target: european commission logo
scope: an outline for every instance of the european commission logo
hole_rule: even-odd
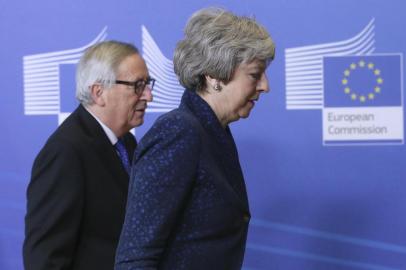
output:
[[[100,33],[90,42],[79,48],[23,56],[24,95],[24,115],[56,115],[58,118],[58,124],[61,124],[77,105],[75,98],[75,77],[76,65],[86,49],[98,42],[106,40],[107,36],[107,27],[104,27]],[[148,31],[145,26],[141,26],[142,42],[142,53],[148,67],[151,76],[157,79],[154,89],[154,101],[148,104],[147,112],[166,112],[178,107],[183,93],[184,89],[179,83],[173,69],[173,62],[169,59],[165,57]]]
[[[374,144],[403,144],[404,139],[403,114],[403,55],[399,53],[387,54],[375,54],[375,44],[374,21],[373,19],[359,34],[348,40],[332,43],[286,49],[286,109],[291,110],[302,110],[317,109],[322,110],[323,140],[323,145],[351,145]]]

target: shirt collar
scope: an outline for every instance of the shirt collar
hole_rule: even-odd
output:
[[[87,108],[85,106],[85,108],[96,120],[101,126],[108,138],[112,144],[113,145],[115,145],[117,143],[118,139],[117,137],[111,129],[106,125],[96,116]]]

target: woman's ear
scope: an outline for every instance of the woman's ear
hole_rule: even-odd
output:
[[[217,92],[221,91],[222,90],[221,81],[212,77],[213,76],[205,75],[206,83],[208,87],[207,88],[214,90]]]

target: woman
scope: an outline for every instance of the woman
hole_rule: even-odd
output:
[[[261,93],[269,91],[265,70],[274,56],[274,44],[266,30],[252,19],[238,16],[224,10],[210,8],[198,11],[190,19],[185,30],[185,38],[178,43],[174,57],[175,72],[186,89],[179,108],[160,117],[139,144],[133,166],[125,221],[116,255],[116,269],[175,269],[206,270],[220,269],[225,270],[240,269],[242,265],[250,216],[245,185],[238,158],[238,154],[228,124],[239,119],[248,117]]]

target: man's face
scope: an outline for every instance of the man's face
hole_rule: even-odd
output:
[[[102,92],[105,96],[105,115],[109,122],[108,126],[114,131],[118,131],[121,135],[127,132],[131,129],[142,124],[146,108],[148,102],[152,101],[151,89],[147,86],[141,95],[137,95],[134,90],[134,87],[121,84],[113,84],[112,88]],[[143,60],[139,54],[133,54],[124,59],[118,67],[117,80],[133,82],[139,80],[146,80],[148,77],[148,70],[144,60]]]

